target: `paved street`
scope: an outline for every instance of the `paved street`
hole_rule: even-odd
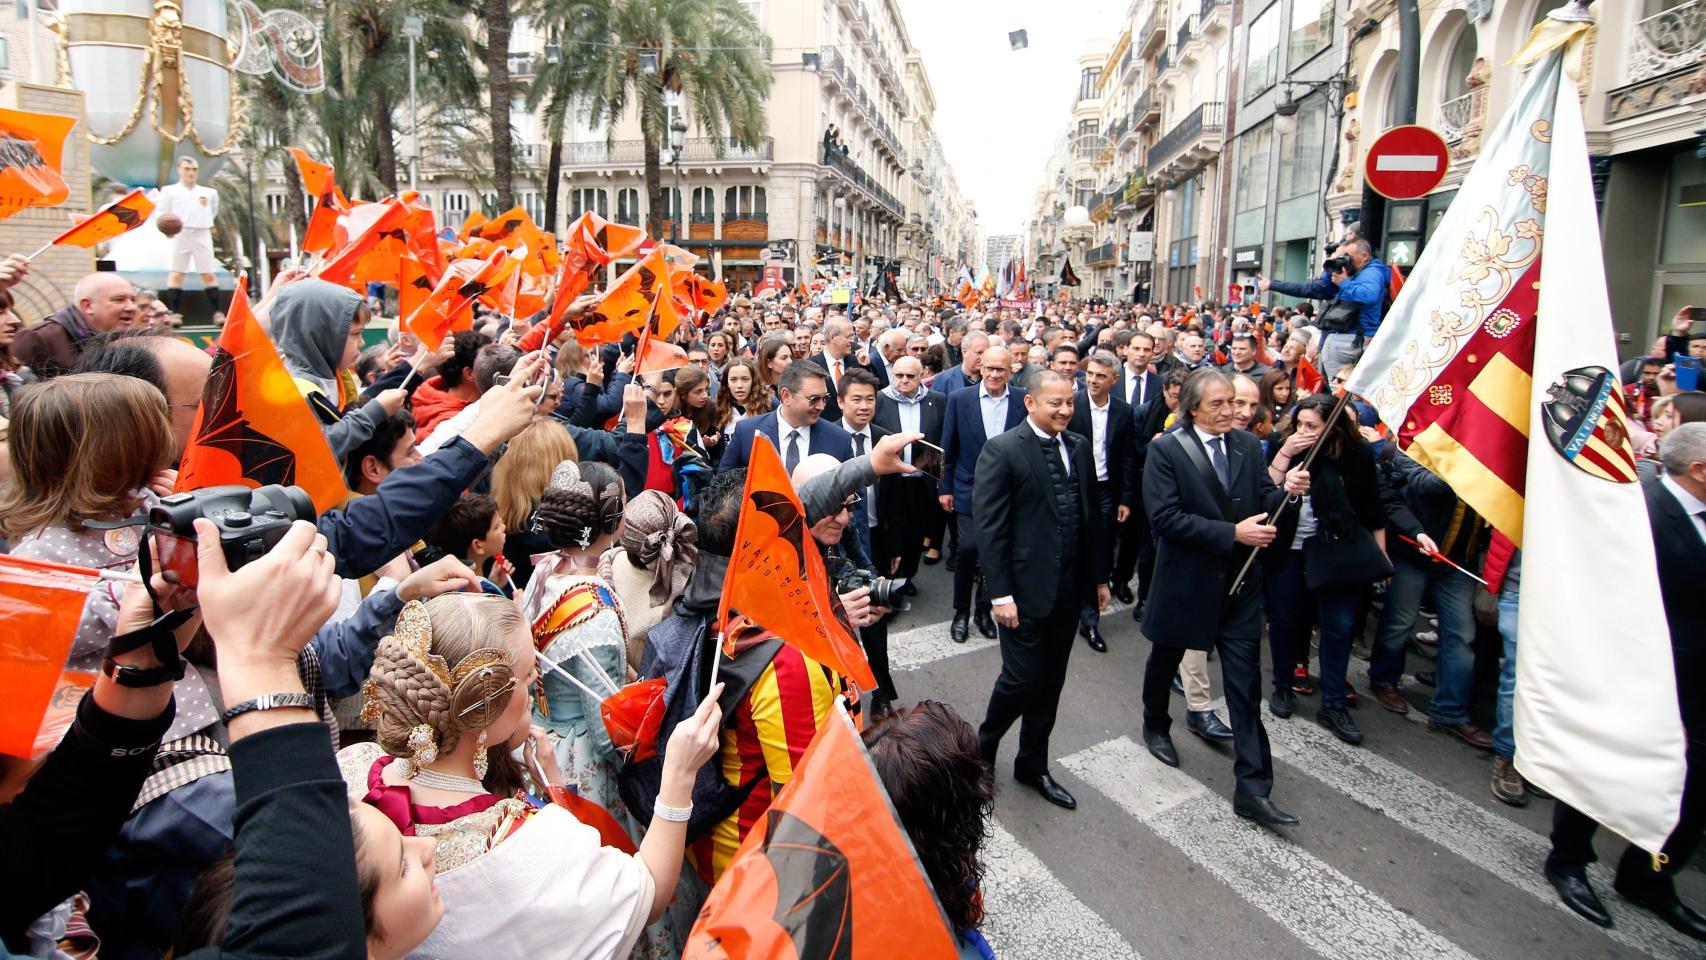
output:
[[[1156,763],[1141,745],[1137,689],[1148,646],[1125,608],[1103,616],[1110,652],[1098,655],[1078,640],[1053,739],[1052,772],[1080,801],[1077,812],[1062,811],[1010,778],[1017,728],[1007,736],[997,770],[996,826],[985,852],[986,931],[1002,960],[1141,957],[1147,960],[1207,960],[1221,957],[1328,958],[1699,958],[1706,950],[1616,896],[1604,861],[1591,874],[1618,925],[1603,932],[1560,906],[1540,871],[1553,804],[1537,799],[1521,810],[1497,802],[1489,792],[1490,757],[1424,726],[1427,687],[1406,683],[1414,710],[1407,719],[1383,710],[1366,696],[1356,718],[1368,737],[1363,748],[1344,746],[1313,721],[1319,697],[1299,698],[1299,711],[1287,722],[1263,713],[1276,761],[1275,802],[1303,819],[1301,826],[1278,835],[1233,817],[1231,754],[1185,731],[1182,698],[1175,698],[1173,732],[1183,763],[1177,771]],[[939,566],[923,568],[920,599],[891,628],[892,657],[902,701],[931,697],[951,703],[976,726],[1000,663],[996,644],[976,634],[964,646],[949,641],[951,577]],[[1706,877],[1691,869],[1678,882],[1685,902],[1706,905]],[[1623,843],[1601,831],[1601,860],[1615,862]],[[1353,683],[1364,691],[1366,662],[1352,659]],[[1218,691],[1218,660],[1209,666]]]

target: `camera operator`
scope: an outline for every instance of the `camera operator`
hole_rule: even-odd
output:
[[[1308,299],[1340,301],[1323,309],[1316,325],[1324,333],[1319,349],[1323,370],[1335,370],[1342,364],[1356,362],[1367,340],[1376,334],[1382,319],[1391,278],[1390,268],[1374,256],[1367,241],[1358,236],[1343,242],[1326,262],[1320,277],[1308,283],[1285,282],[1263,277],[1258,280],[1260,289]]]

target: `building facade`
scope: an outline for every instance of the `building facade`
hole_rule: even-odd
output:
[[[662,232],[702,258],[701,263],[737,291],[758,283],[765,265],[781,265],[784,283],[808,282],[821,271],[856,273],[867,290],[884,269],[894,268],[903,291],[920,292],[932,287],[932,261],[974,261],[975,209],[958,191],[933,130],[934,99],[922,59],[911,45],[896,0],[811,0],[795,3],[749,2],[771,42],[769,60],[773,83],[765,109],[769,135],[754,147],[739,147],[720,132],[698,129],[689,104],[671,103],[671,117],[684,116],[690,125],[678,159],[666,144],[662,153]],[[588,209],[616,222],[645,225],[649,212],[639,120],[633,110],[612,125],[575,116],[566,131],[556,230]],[[420,190],[451,226],[496,200],[476,189],[458,157],[432,155],[430,144],[418,170]],[[517,202],[544,226],[544,178],[548,149],[541,118],[518,108],[514,115]],[[524,83],[555,50],[521,17],[512,30],[509,66],[517,84]],[[276,214],[287,201],[282,176],[273,176],[266,201]]]

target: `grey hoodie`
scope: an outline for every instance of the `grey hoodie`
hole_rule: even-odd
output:
[[[343,355],[351,323],[364,300],[359,293],[348,288],[313,278],[294,282],[279,293],[270,310],[270,332],[291,375],[313,383],[327,401],[327,407],[334,407],[338,396],[337,369]],[[378,422],[387,416],[379,401],[374,400],[343,414],[341,419],[323,426],[334,455],[341,464],[350,452],[370,438]]]

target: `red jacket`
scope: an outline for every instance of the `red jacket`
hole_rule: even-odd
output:
[[[1487,582],[1486,590],[1496,595],[1501,592],[1504,579],[1509,569],[1512,558],[1517,548],[1508,537],[1494,530],[1489,541],[1487,554],[1483,567],[1482,576]]]
[[[419,386],[412,395],[412,406],[416,423],[416,435],[422,437],[429,435],[435,426],[458,413],[472,402],[447,391],[442,376],[434,376]]]

